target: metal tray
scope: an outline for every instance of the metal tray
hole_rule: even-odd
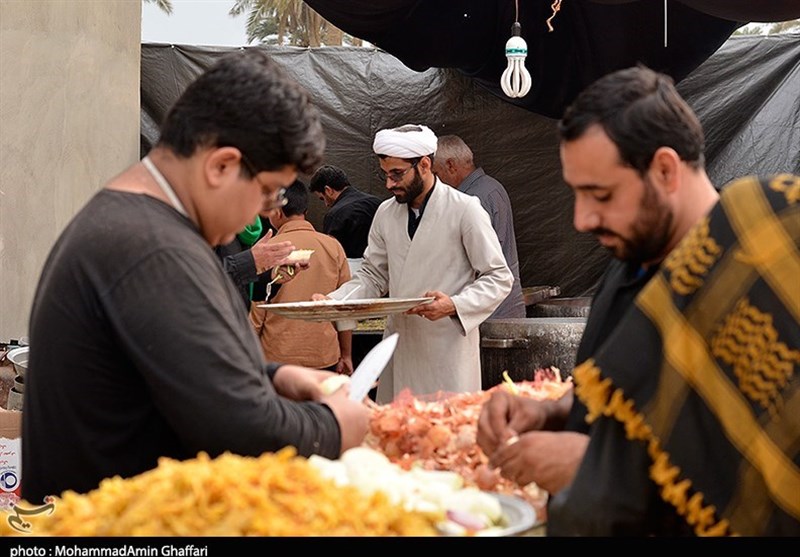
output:
[[[406,311],[418,305],[432,302],[434,298],[430,297],[420,298],[386,298],[346,300],[342,301],[332,300],[310,301],[286,303],[260,304],[259,307],[275,313],[284,317],[313,321],[360,320],[385,316]]]

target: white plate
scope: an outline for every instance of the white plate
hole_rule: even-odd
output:
[[[313,321],[360,320],[385,316],[406,311],[420,304],[433,302],[434,298],[430,297],[420,298],[385,298],[346,300],[342,301],[332,300],[311,301],[270,304],[262,304],[257,306],[285,317]]]
[[[502,509],[505,524],[497,528],[492,528],[476,534],[482,536],[512,536],[520,534],[543,523],[537,519],[537,514],[535,510],[529,503],[518,497],[492,492],[491,494],[499,500]]]

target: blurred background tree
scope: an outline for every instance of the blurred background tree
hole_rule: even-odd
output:
[[[144,0],[144,3],[154,4],[167,14],[172,14],[173,10],[171,0]]]
[[[247,13],[246,31],[248,43],[309,47],[346,45],[355,46],[363,46],[362,40],[344,32],[329,22],[300,0],[236,0],[228,15],[235,16]],[[167,14],[173,14],[172,0],[143,0],[144,3],[154,4]]]
[[[733,35],[764,35],[794,32],[800,32],[800,19],[769,23],[749,23],[737,30]]]
[[[359,39],[347,34],[329,22],[300,0],[236,0],[233,7],[230,11],[230,15],[235,16],[247,13],[246,34],[249,43],[270,44],[306,47],[333,46],[340,45],[362,46],[363,42]]]

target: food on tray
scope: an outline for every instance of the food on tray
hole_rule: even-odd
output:
[[[435,396],[415,397],[408,391],[401,392],[391,404],[375,406],[364,445],[379,450],[393,462],[406,469],[416,465],[431,470],[446,470],[456,472],[465,478],[466,484],[483,490],[518,496],[530,503],[540,517],[544,517],[547,493],[533,483],[522,487],[500,476],[499,471],[488,466],[488,458],[476,444],[477,422],[482,405],[495,389],[506,389],[517,394],[537,399],[558,399],[571,388],[571,380],[563,381],[556,367],[537,371],[533,380],[514,383],[509,380],[486,391]]]
[[[307,249],[302,249],[298,250],[294,250],[287,256],[286,261],[287,264],[294,264],[306,262],[308,261],[315,250]]]
[[[117,477],[104,480],[98,488],[84,495],[68,491],[49,502],[49,506],[40,513],[35,506],[21,502],[19,514],[24,520],[14,521],[14,512],[0,517],[0,534],[19,534],[63,536],[204,536],[388,536],[405,535],[420,536],[439,535],[436,525],[441,521],[443,514],[404,509],[379,490],[368,494],[351,486],[339,485],[324,476],[304,458],[298,456],[292,447],[274,453],[266,453],[259,457],[242,457],[226,453],[212,460],[202,452],[197,458],[184,461],[162,458],[155,469],[127,479]]]

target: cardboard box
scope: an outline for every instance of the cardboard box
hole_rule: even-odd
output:
[[[22,413],[18,411],[10,411],[0,407],[0,509],[10,509],[20,500],[21,490],[21,423]]]

